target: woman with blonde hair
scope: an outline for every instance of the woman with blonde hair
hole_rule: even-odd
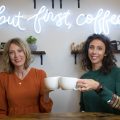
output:
[[[33,113],[37,113],[50,112],[52,108],[53,103],[49,96],[49,91],[45,88],[44,81],[45,76],[46,78],[46,73],[44,70],[40,69],[41,70],[31,67],[30,69],[31,57],[31,52],[27,44],[20,39],[18,38],[13,38],[7,42],[4,48],[3,59],[3,72],[0,73],[0,117],[3,116],[10,116],[28,114]]]

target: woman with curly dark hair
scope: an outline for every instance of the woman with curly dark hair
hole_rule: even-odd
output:
[[[110,39],[106,36],[102,34],[94,34],[90,36],[89,36],[85,42],[82,51],[82,56],[81,60],[82,68],[88,72],[83,75],[82,75],[81,79],[78,80],[77,85],[78,89],[81,91],[80,110],[80,111],[93,112],[104,112],[111,113],[120,114],[120,70],[116,65],[116,60],[113,53],[112,48],[110,41]]]

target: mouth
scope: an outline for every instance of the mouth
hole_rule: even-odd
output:
[[[15,60],[13,60],[17,63],[18,63],[22,61],[23,60],[17,60],[19,59]]]
[[[91,56],[92,61],[93,60],[95,60],[99,57],[97,56]]]

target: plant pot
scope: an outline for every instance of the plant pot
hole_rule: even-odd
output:
[[[37,49],[37,45],[35,44],[29,44],[29,46],[31,50],[32,51],[36,51]]]

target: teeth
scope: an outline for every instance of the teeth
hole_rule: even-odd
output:
[[[97,57],[95,56],[93,56],[92,59],[97,59]]]
[[[20,60],[15,60],[15,62],[20,62]]]

